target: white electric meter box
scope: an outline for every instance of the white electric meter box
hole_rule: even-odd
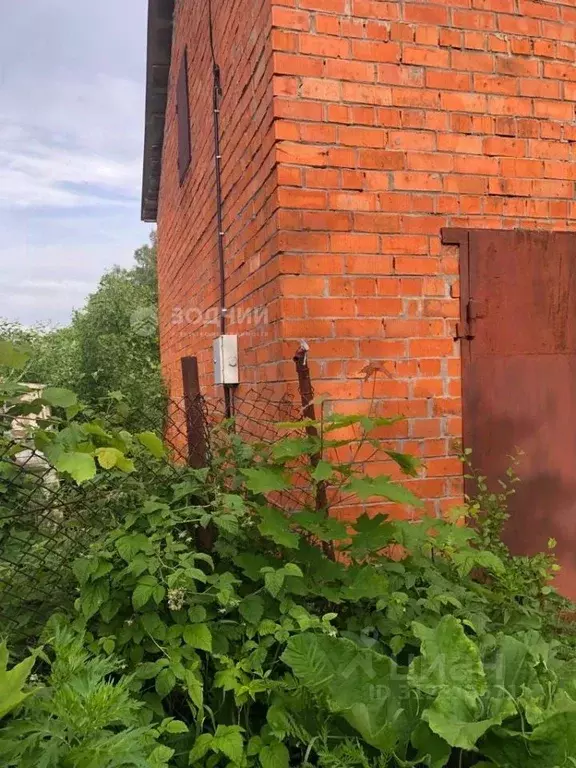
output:
[[[239,383],[238,348],[238,339],[237,335],[222,335],[215,340],[213,344],[213,354],[215,378],[215,384],[235,385]]]

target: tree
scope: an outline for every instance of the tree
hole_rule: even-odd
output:
[[[22,375],[24,379],[31,382],[74,388],[86,403],[94,405],[113,392],[122,393],[126,402],[135,415],[143,411],[151,415],[161,412],[163,401],[163,390],[160,366],[157,319],[156,239],[153,232],[150,244],[137,249],[134,255],[135,265],[129,269],[116,267],[102,276],[97,290],[88,297],[85,307],[74,314],[71,325],[63,328],[51,329],[43,325],[29,328],[7,320],[0,320],[0,339],[7,339],[30,348],[32,362]]]

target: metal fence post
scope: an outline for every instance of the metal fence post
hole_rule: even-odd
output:
[[[183,357],[181,361],[182,374],[188,448],[188,465],[194,468],[200,468],[207,465],[207,438],[205,428],[205,424],[199,380],[198,362],[196,357]]]
[[[308,362],[308,354],[309,348],[307,342],[302,342],[293,359],[295,363],[298,378],[299,390],[301,398],[303,418],[315,421],[316,419],[314,400],[314,394]],[[315,506],[317,512],[325,516],[329,515],[326,481],[319,481],[316,487]],[[329,542],[322,542],[322,549],[327,557],[335,559],[334,546]],[[321,448],[317,453],[310,455],[310,462],[315,469],[322,458]],[[306,429],[307,434],[311,437],[319,438],[318,428],[314,425],[309,425]]]

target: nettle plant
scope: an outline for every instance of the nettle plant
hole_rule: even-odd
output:
[[[144,715],[151,724],[173,717],[187,724],[187,732],[173,735],[171,766],[286,768],[290,765],[355,766],[558,766],[576,763],[576,669],[569,646],[550,638],[541,592],[537,598],[513,592],[506,580],[507,557],[480,546],[482,533],[457,521],[424,517],[415,523],[392,519],[380,510],[347,525],[331,515],[329,500],[349,495],[361,502],[393,502],[417,507],[421,504],[406,487],[387,476],[368,477],[354,460],[359,440],[379,446],[376,436],[392,421],[378,418],[332,415],[315,422],[308,420],[282,425],[290,434],[272,446],[244,444],[230,421],[221,427],[210,467],[193,471],[140,506],[116,517],[115,523],[74,566],[79,585],[75,628],[84,635],[92,653],[116,654],[127,666],[131,690],[145,705]],[[389,451],[388,457],[408,476],[419,471],[412,457]],[[280,504],[278,494],[298,490],[302,503]],[[349,461],[337,462],[335,450],[348,447]]]

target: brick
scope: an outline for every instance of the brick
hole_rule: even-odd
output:
[[[341,86],[342,90],[342,100],[346,102],[357,102],[365,104],[384,105],[388,105],[392,103],[392,92],[390,87],[381,85],[375,85],[343,82]]]
[[[445,357],[454,353],[454,342],[450,339],[409,339],[408,354],[417,358],[428,358]]]
[[[327,16],[316,14],[315,19],[315,23],[316,33],[327,35],[339,35],[340,31],[340,22],[337,16]]]
[[[516,78],[484,74],[485,75],[477,74],[474,77],[474,89],[481,92],[513,95],[518,93],[518,81]],[[520,86],[522,85],[522,81],[520,81]]]
[[[438,270],[438,260],[433,258],[416,257],[408,256],[398,256],[394,258],[394,273],[401,275],[430,275],[437,274]]]
[[[347,273],[358,275],[388,275],[392,274],[392,257],[379,254],[375,256],[360,254],[357,252],[367,249],[364,242],[358,242],[357,238],[362,238],[364,235],[355,235],[344,243],[345,247],[336,249],[345,252],[352,253],[355,255],[346,257],[346,269]],[[377,241],[377,237],[369,242]],[[337,243],[338,247],[343,243]]]
[[[349,59],[350,47],[348,40],[333,37],[308,34],[302,34],[299,36],[300,52],[303,54],[308,54],[318,56]]]
[[[280,206],[286,206],[290,208],[324,209],[326,207],[328,195],[324,192],[318,191],[305,190],[288,188],[288,189],[278,189],[278,198]]]
[[[325,123],[300,123],[300,137],[303,142],[307,142],[319,144],[323,143],[334,144],[337,139],[337,131],[336,127]]]
[[[426,75],[426,84],[427,88],[454,90],[463,90],[467,91],[472,89],[472,75],[469,73],[459,73],[431,70],[427,70]],[[415,92],[415,102],[417,105],[416,97],[419,92]],[[439,101],[440,101],[440,94],[436,94]]]
[[[441,105],[443,109],[450,111],[472,112],[485,113],[487,106],[487,101],[486,96],[477,94],[470,94],[454,93],[450,92],[441,94]]]
[[[331,192],[329,196],[329,206],[334,209],[357,211],[372,211],[376,210],[377,200],[376,195],[372,193],[362,192]]]
[[[282,279],[282,287],[283,295],[288,296],[312,296],[321,294],[324,288],[324,279],[320,277],[300,276],[284,276]]]
[[[323,72],[323,65],[321,60],[285,53],[274,53],[273,60],[274,71],[279,74],[303,75],[307,76],[316,77],[321,76]]]
[[[306,31],[310,29],[310,14],[303,11],[299,11],[295,9],[272,6],[272,25],[276,27],[289,29]]]
[[[390,29],[389,24],[390,23],[370,20],[366,22],[365,29],[363,29],[360,23],[358,29],[358,34],[349,36],[364,37],[364,31],[367,38],[384,41],[389,41],[390,37]],[[347,34],[344,30],[342,34]]]
[[[330,247],[332,251],[343,253],[359,253],[363,254],[378,253],[379,249],[378,236],[371,234],[347,233],[333,233],[330,238]]]
[[[485,50],[487,46],[487,40],[488,36],[485,32],[469,31],[464,31],[464,48],[476,50]]]
[[[382,42],[358,40],[353,40],[351,44],[353,58],[365,61],[380,62],[395,62],[400,60],[400,46],[396,43],[392,42],[386,43]]]
[[[404,168],[405,164],[405,153],[398,151],[390,151],[382,149],[364,149],[360,148],[358,152],[358,167],[368,169],[397,170]]]
[[[374,82],[376,77],[375,66],[373,63],[360,62],[351,60],[335,59],[327,59],[324,63],[324,77],[361,82]],[[320,63],[315,59],[309,59],[309,60]]]
[[[303,98],[307,98],[330,101],[337,101],[340,97],[340,82],[335,80],[308,78],[303,78],[299,88],[299,93]]]
[[[517,157],[522,157],[526,155],[526,142],[522,140],[496,137],[486,138],[483,143],[483,150],[488,155],[497,155]]]
[[[460,71],[467,71],[490,72],[494,72],[494,57],[491,53],[477,52],[472,52],[468,51],[464,52],[453,50],[450,53],[450,66],[453,70]],[[503,74],[512,74],[507,72]]]
[[[404,190],[434,190],[438,191],[442,189],[442,182],[441,178],[438,174],[423,172],[403,172],[399,171],[394,173],[393,177],[395,189]]]
[[[496,72],[505,75],[510,75],[518,77],[534,77],[538,76],[540,69],[540,62],[537,60],[515,57],[496,56]],[[550,65],[544,64],[545,69]]]
[[[404,3],[404,19],[408,22],[416,22],[420,24],[430,24],[447,26],[449,23],[449,8],[438,5],[431,5],[411,3]]]
[[[452,15],[452,23],[454,26],[469,30],[471,29],[482,30],[496,30],[496,18],[495,14],[488,12],[484,12],[476,10],[460,10],[454,9]]]
[[[397,215],[392,215],[387,213],[379,212],[372,213],[368,212],[355,212],[353,216],[354,226],[355,231],[364,232],[374,232],[385,233],[398,231],[399,225],[399,219]]]
[[[462,47],[463,39],[463,33],[459,30],[445,28],[440,30],[439,37],[439,45],[443,47],[460,48]]]
[[[402,61],[404,64],[434,67],[444,69],[450,68],[450,53],[441,49],[431,49],[420,47],[416,47],[405,45],[402,52]]]

